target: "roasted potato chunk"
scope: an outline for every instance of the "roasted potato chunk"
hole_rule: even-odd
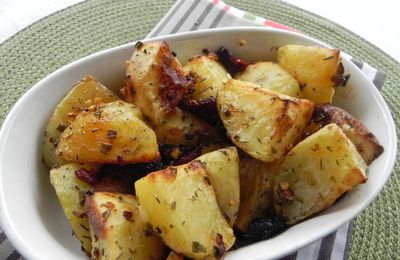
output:
[[[301,98],[299,85],[295,78],[275,62],[257,62],[257,63],[248,65],[244,71],[236,75],[235,79],[247,82],[251,82],[259,86],[278,93],[298,98]]]
[[[92,240],[92,259],[140,259],[144,260],[151,259],[164,259],[165,255],[165,249],[163,243],[149,232],[147,224],[141,219],[138,208],[138,204],[134,196],[122,194],[102,192],[97,192],[87,198],[85,204],[85,208],[89,221]]]
[[[188,164],[167,168],[150,174],[135,183],[136,194],[139,202],[148,217],[148,221],[163,240],[170,248],[177,252],[196,259],[211,256],[218,258],[222,256],[226,250],[232,246],[235,240],[234,232],[224,217],[218,205],[215,193],[204,166],[200,161],[196,160]]]
[[[80,171],[85,171],[94,172],[98,171],[99,166],[86,164],[85,165],[73,163],[54,168],[50,172],[50,181],[56,192],[59,201],[67,218],[69,221],[75,235],[82,244],[82,248],[85,252],[90,254],[92,249],[89,228],[89,223],[84,211],[84,204],[86,195],[91,187],[90,185],[82,181],[77,178],[75,172]]]
[[[334,123],[338,125],[352,142],[356,146],[357,150],[363,158],[366,163],[369,164],[382,153],[384,149],[379,143],[376,137],[370,132],[366,126],[356,119],[351,115],[345,111],[343,109],[326,104],[316,106],[309,126],[307,127],[306,132],[310,134],[318,130],[327,124]]]
[[[245,231],[252,220],[261,217],[266,209],[272,206],[273,185],[276,176],[279,172],[279,167],[283,160],[279,160],[269,163],[263,162],[248,156],[240,158],[240,194],[241,194],[239,210],[235,225],[240,230]]]
[[[194,77],[195,83],[193,90],[188,93],[187,98],[192,99],[199,101],[210,98],[216,98],[219,90],[221,90],[226,81],[231,78],[229,74],[222,65],[218,62],[218,58],[213,54],[209,53],[207,56],[201,55],[196,56],[192,58],[187,62],[183,68],[184,71]]]
[[[297,142],[312,115],[313,107],[313,103],[304,99],[298,99],[283,95],[263,89],[249,82],[243,82],[236,80],[230,80],[219,93],[217,100],[218,111],[229,136],[233,143],[250,155],[257,159],[267,162],[271,162],[281,157],[292,148],[290,147]]]
[[[240,200],[239,162],[239,159],[236,147],[230,147],[205,154],[197,158],[196,161],[200,161],[204,166],[206,172],[212,186],[214,187],[218,204],[231,227],[234,224],[238,213]]]
[[[367,166],[354,145],[336,124],[329,124],[305,139],[294,147],[285,158],[275,182],[274,189],[274,206],[278,214],[285,216],[288,220],[288,224],[292,225],[313,215],[333,204],[343,193],[351,189],[355,186],[366,181],[366,170]]]
[[[155,133],[141,119],[141,111],[133,105],[122,101],[116,101],[100,106],[94,111],[87,111],[81,112],[73,122],[65,129],[60,138],[56,152],[59,157],[66,161],[75,162],[102,163],[109,163],[113,164],[145,162],[156,160],[160,157]]]
[[[286,45],[278,49],[277,60],[278,64],[292,75],[299,83],[302,97],[310,100],[318,104],[327,103],[331,103],[335,91],[335,87],[338,83],[337,79],[342,77],[338,73],[343,73],[343,68],[340,62],[340,51],[336,49],[331,49],[323,47],[314,46]]]
[[[127,63],[127,75],[129,80],[129,84],[122,91],[128,102],[136,104],[141,110],[144,116],[155,129],[158,139],[160,143],[179,144],[191,145],[198,143],[202,136],[216,136],[216,133],[210,126],[193,115],[181,110],[177,105],[193,84],[193,80],[185,74],[180,63],[173,55],[167,43],[163,42],[138,43],[131,58]]]
[[[61,134],[75,118],[80,112],[84,110],[100,104],[117,100],[120,99],[116,96],[107,88],[90,76],[87,76],[75,85],[73,89],[69,92],[57,106],[54,111],[46,127],[43,148],[43,159],[48,168],[51,169],[57,165],[65,164],[55,153],[56,148]]]

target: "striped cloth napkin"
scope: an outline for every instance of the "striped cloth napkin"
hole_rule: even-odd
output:
[[[239,26],[264,26],[293,31],[295,31],[288,27],[267,19],[255,16],[251,14],[230,6],[219,0],[178,0],[148,35],[147,38],[174,33],[220,27]],[[350,222],[341,227],[335,232],[315,242],[284,258],[285,259],[347,259],[348,247],[351,240],[352,228],[352,223]],[[385,78],[385,74],[377,70],[365,63],[358,61],[347,54],[341,53],[348,58],[363,71],[367,78],[371,80],[379,90],[382,88]],[[6,259],[11,260],[23,259],[11,244],[0,227],[0,260]]]
[[[228,5],[219,0],[178,0],[170,9],[155,27],[146,37],[149,38],[157,36],[189,31],[220,27],[245,26],[262,26],[271,27],[284,30],[295,31],[295,30],[286,26],[264,18],[256,16]],[[347,259],[349,245],[351,240],[352,230],[352,221],[341,227],[336,231],[288,256],[282,259],[295,259],[299,260],[320,259]],[[342,56],[349,58],[355,65],[359,67],[369,80],[371,80],[379,90],[382,88],[385,78],[385,74],[375,69],[366,63],[361,62],[355,59],[348,54],[341,52]]]

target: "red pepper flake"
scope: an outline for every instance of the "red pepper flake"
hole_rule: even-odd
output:
[[[124,211],[123,213],[123,217],[128,220],[129,220],[133,217],[133,213],[129,211]]]
[[[77,217],[81,218],[86,217],[86,213],[84,211],[74,210],[72,211],[73,215],[75,215]]]
[[[244,71],[247,68],[248,64],[247,62],[243,61],[238,58],[234,57],[230,51],[223,47],[221,47],[216,53],[220,62],[222,63],[229,73],[233,76],[240,72]]]
[[[226,249],[223,242],[223,236],[219,234],[217,234],[216,241],[217,246],[214,246],[213,250],[214,256],[218,259],[222,258],[226,252]]]
[[[97,184],[96,183],[95,173],[91,172],[88,171],[82,168],[83,169],[76,170],[75,172],[75,176],[80,180],[91,185]]]
[[[116,207],[115,206],[112,202],[107,202],[103,205],[106,207],[108,208],[106,209],[112,210]]]

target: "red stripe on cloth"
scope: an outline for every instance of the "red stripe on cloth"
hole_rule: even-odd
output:
[[[276,22],[269,20],[265,20],[264,23],[264,25],[279,29],[291,31],[295,32],[297,30],[295,30],[291,28]]]
[[[223,9],[224,11],[228,11],[230,8],[230,6],[229,5],[225,5]]]
[[[213,0],[212,3],[212,4],[217,5],[218,4],[220,0]]]

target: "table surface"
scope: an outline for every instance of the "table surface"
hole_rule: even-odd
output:
[[[380,0],[378,6],[376,1],[355,1],[339,0],[331,1],[299,0],[284,0],[290,3],[304,9],[329,19],[343,26],[359,35],[377,46],[400,62],[400,16],[398,12],[400,6],[400,2],[393,0]],[[0,43],[7,39],[20,30],[40,19],[50,14],[82,1],[83,0],[0,0]]]

